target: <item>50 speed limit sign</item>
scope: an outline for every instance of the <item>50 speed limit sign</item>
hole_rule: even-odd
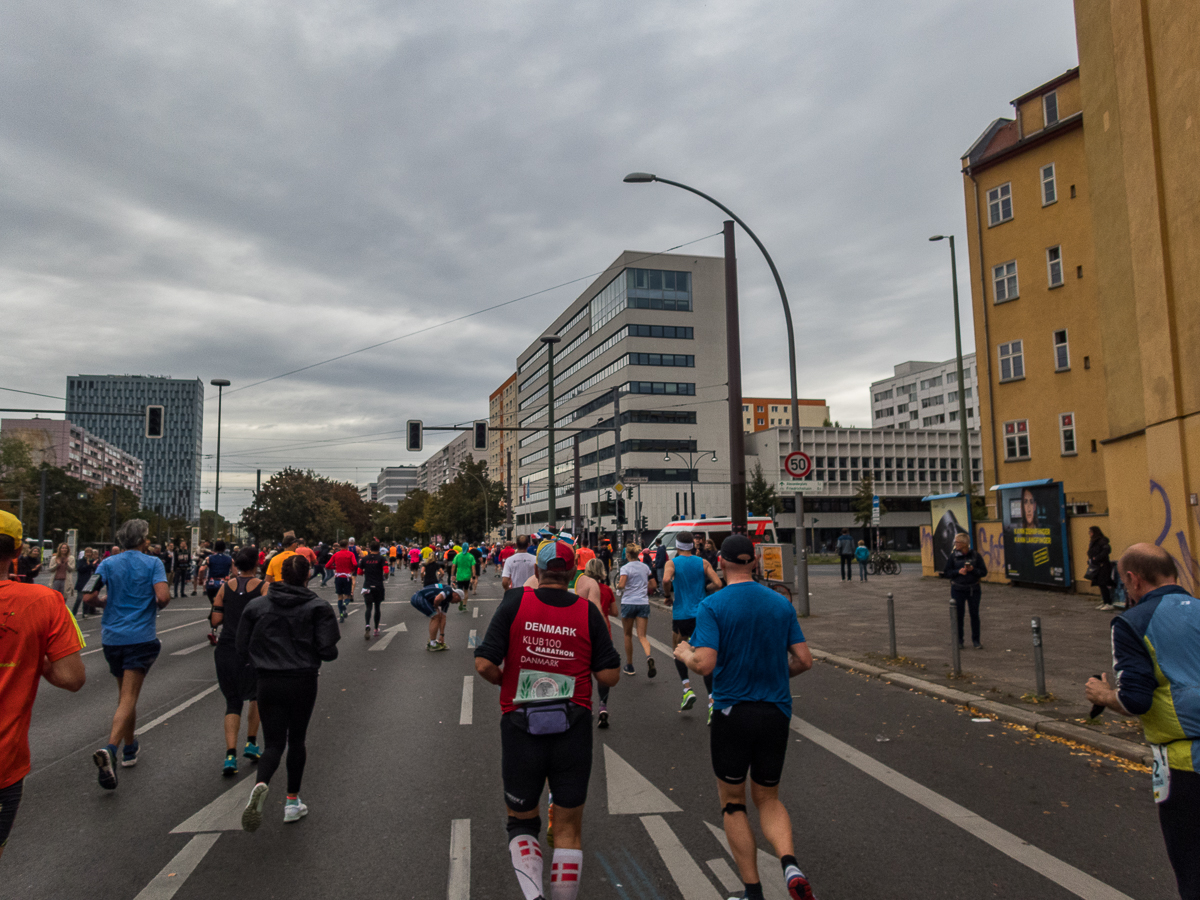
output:
[[[796,451],[787,455],[784,462],[784,467],[788,475],[794,478],[803,478],[810,474],[812,470],[812,461],[810,456],[804,452]]]

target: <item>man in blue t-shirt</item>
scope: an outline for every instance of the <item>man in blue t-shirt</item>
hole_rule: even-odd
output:
[[[663,590],[673,595],[672,606],[672,632],[675,645],[691,637],[695,629],[697,612],[710,586],[714,592],[722,588],[720,579],[707,561],[697,555],[692,531],[683,531],[676,535],[676,555],[664,565]],[[692,709],[697,699],[691,685],[687,667],[676,658],[675,664],[682,683],[683,693],[680,712]],[[709,696],[708,709],[708,724],[712,725],[713,703],[713,677],[709,674],[703,678]]]
[[[161,648],[156,632],[156,612],[169,604],[170,595],[164,566],[160,558],[147,555],[149,524],[146,520],[132,519],[122,524],[117,533],[117,542],[122,551],[103,560],[85,589],[83,602],[103,608],[101,643],[111,674],[118,680],[119,698],[107,745],[93,754],[100,785],[109,791],[117,787],[116,763],[118,743],[124,743],[121,767],[131,767],[137,764],[139,745],[134,736],[136,724],[136,705],[144,679]],[[102,586],[107,588],[107,596],[101,600],[99,592]]]
[[[749,538],[734,533],[722,543],[719,560],[727,585],[700,603],[691,642],[682,639],[675,649],[675,658],[700,675],[713,674],[714,712],[710,746],[727,836],[749,900],[761,900],[763,894],[757,866],[757,848],[746,812],[745,781],[749,771],[754,802],[759,811],[762,830],[782,863],[787,890],[792,900],[812,900],[812,891],[796,860],[790,819],[777,794],[788,742],[792,707],[790,679],[812,667],[812,657],[791,605],[777,593],[754,581],[756,554]]]

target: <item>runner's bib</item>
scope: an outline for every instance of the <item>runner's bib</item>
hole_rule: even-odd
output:
[[[1170,788],[1170,770],[1168,762],[1168,754],[1167,745],[1159,744],[1150,744],[1153,756],[1151,772],[1153,797],[1156,803],[1161,804],[1169,798]]]
[[[575,692],[576,677],[535,670],[523,669],[519,672],[517,687],[512,702],[516,704],[572,699]]]

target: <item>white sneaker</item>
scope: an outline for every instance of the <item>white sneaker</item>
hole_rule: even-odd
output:
[[[263,808],[269,787],[266,783],[257,783],[252,790],[250,797],[242,815],[241,823],[243,831],[253,832],[261,826]]]
[[[284,812],[284,822],[289,823],[298,821],[307,814],[308,810],[307,806],[301,800],[297,799],[297,802],[293,803],[289,800],[285,805]]]

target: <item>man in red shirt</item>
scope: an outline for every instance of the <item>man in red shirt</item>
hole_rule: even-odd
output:
[[[333,569],[335,576],[335,592],[337,596],[338,608],[341,622],[346,620],[349,603],[352,601],[356,574],[359,562],[358,555],[350,548],[348,539],[343,539],[339,544],[339,549],[332,555],[327,563],[327,568]]]
[[[80,655],[84,642],[77,624],[58,593],[43,585],[19,583],[9,578],[11,564],[20,548],[23,536],[21,522],[9,513],[0,511],[0,856],[4,849],[21,800],[24,779],[31,769],[28,735],[34,703],[42,675],[53,685],[74,692],[81,688],[85,680],[85,670]]]

